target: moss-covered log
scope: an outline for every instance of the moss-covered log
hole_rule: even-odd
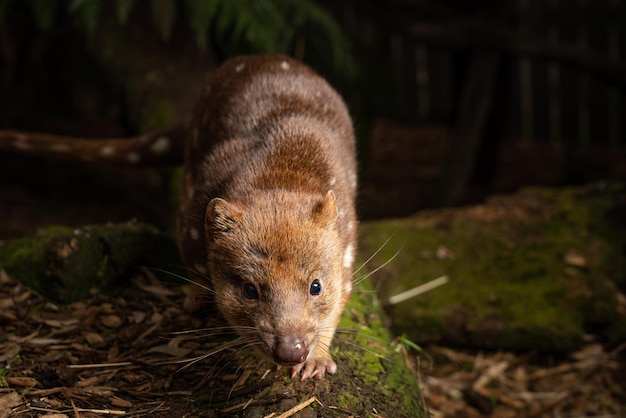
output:
[[[439,342],[484,348],[529,349],[566,351],[579,347],[586,333],[593,333],[614,342],[625,339],[626,319],[619,311],[617,296],[626,281],[626,263],[624,257],[626,246],[626,192],[622,184],[596,184],[585,187],[555,189],[529,188],[515,194],[490,198],[486,204],[465,208],[425,211],[410,218],[366,223],[361,230],[364,257],[382,247],[371,263],[375,266],[391,260],[377,275],[382,300],[444,275],[450,279],[447,284],[418,297],[389,307],[396,333],[407,333],[412,340],[422,343]]]
[[[94,289],[111,291],[134,270],[142,266],[153,267],[169,267],[180,264],[174,242],[155,228],[145,224],[130,222],[128,223],[90,226],[76,229],[61,226],[49,227],[35,234],[10,241],[0,247],[0,267],[46,297],[57,302],[66,303],[87,298]]]

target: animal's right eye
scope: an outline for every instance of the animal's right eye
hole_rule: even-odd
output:
[[[258,291],[256,287],[252,284],[250,283],[246,283],[243,288],[243,292],[244,296],[248,299],[258,299],[259,297]]]
[[[319,296],[322,292],[322,285],[318,279],[316,279],[311,283],[310,288],[310,294],[314,296]]]

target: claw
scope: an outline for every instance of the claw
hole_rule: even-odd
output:
[[[291,378],[296,377],[299,373],[301,381],[311,378],[322,379],[326,372],[333,375],[337,370],[337,364],[330,358],[319,358],[317,359],[313,358],[302,363],[292,367],[291,372]]]

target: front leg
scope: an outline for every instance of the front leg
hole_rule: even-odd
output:
[[[334,374],[337,370],[337,366],[330,353],[330,346],[342,313],[349,299],[352,289],[352,264],[344,265],[344,280],[343,293],[338,304],[335,307],[325,322],[324,326],[320,327],[318,341],[314,351],[305,362],[298,364],[292,367],[291,374],[292,378],[300,373],[302,381],[308,378],[314,378],[321,379],[325,373]]]
[[[320,332],[319,340],[314,351],[305,362],[296,365],[292,367],[291,374],[292,378],[299,374],[300,374],[302,380],[309,378],[314,378],[321,379],[325,373],[334,374],[337,370],[337,365],[330,355],[330,346],[335,330],[335,326],[331,330],[327,330],[323,332]]]

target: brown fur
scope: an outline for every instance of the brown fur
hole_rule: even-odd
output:
[[[210,276],[220,310],[234,327],[254,326],[254,329],[237,328],[242,336],[254,343],[259,342],[261,350],[281,364],[292,365],[294,374],[300,371],[305,378],[335,371],[336,366],[328,351],[337,323],[350,294],[352,278],[352,252],[356,245],[356,220],[354,208],[356,166],[353,133],[350,119],[344,103],[326,82],[299,62],[283,56],[251,56],[232,59],[218,68],[190,122],[179,232],[181,252],[187,264]],[[244,294],[245,284],[253,284],[258,291],[258,299],[247,299]],[[312,295],[310,289],[314,279],[322,285],[321,295]],[[291,354],[297,357],[304,352],[309,353],[305,361],[288,361]]]
[[[335,372],[336,366],[329,353],[329,345],[352,288],[353,252],[356,247],[356,218],[354,208],[356,185],[355,145],[350,117],[342,100],[324,80],[299,62],[284,56],[270,55],[233,58],[216,70],[185,129],[180,126],[124,140],[91,140],[0,130],[0,150],[10,149],[29,154],[130,166],[177,163],[182,153],[180,145],[185,142],[185,170],[181,196],[178,237],[181,254],[186,264],[196,271],[196,280],[209,276],[219,309],[238,332],[279,364],[292,366],[292,374],[300,372],[303,379]],[[255,286],[259,298],[247,298],[244,289],[246,284]],[[321,284],[321,294],[311,294],[313,282]]]

